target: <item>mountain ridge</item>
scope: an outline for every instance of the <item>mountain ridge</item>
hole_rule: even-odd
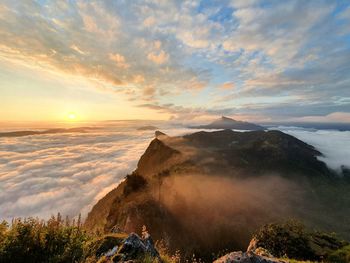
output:
[[[333,217],[338,218],[339,222],[350,221],[343,216],[347,213],[339,209],[347,202],[337,202],[329,201],[340,197],[335,194],[338,190],[321,200],[321,193],[326,185],[328,192],[330,188],[339,189],[337,175],[316,158],[323,155],[312,146],[292,136],[279,131],[261,131],[237,132],[230,130],[221,131],[207,132],[202,131],[178,137],[170,137],[158,131],[138,163],[136,170],[131,174],[115,189],[104,197],[93,207],[86,220],[85,226],[92,231],[108,232],[116,228],[129,232],[140,232],[145,224],[157,240],[167,238],[170,249],[179,249],[190,253],[201,251],[219,251],[226,247],[241,249],[249,242],[252,231],[263,224],[276,220],[293,217],[302,218],[309,223],[332,230],[339,229],[350,237],[343,223],[333,223]],[[203,232],[212,237],[209,241],[203,237]],[[333,207],[333,203],[339,203],[339,207]],[[221,241],[215,244],[216,237]],[[190,230],[192,236],[187,236]]]
[[[226,129],[245,130],[263,130],[267,129],[262,126],[256,124],[243,121],[239,121],[223,116],[220,119],[216,120],[209,124],[205,125],[194,126],[190,126],[189,128],[196,129]]]

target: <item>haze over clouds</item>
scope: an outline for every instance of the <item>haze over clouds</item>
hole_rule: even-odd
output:
[[[219,114],[231,115],[248,120],[268,121],[285,120],[349,121],[350,117],[350,40],[350,5],[348,1],[303,0],[275,1],[271,0],[255,1],[230,0],[218,1],[159,1],[155,0],[145,1],[19,1],[5,0],[0,3],[0,93],[4,107],[0,108],[0,119],[62,119],[66,111],[75,110],[85,119],[125,119],[124,111],[128,109],[128,118],[176,119],[181,120],[209,117]],[[15,94],[25,95],[17,98]]]

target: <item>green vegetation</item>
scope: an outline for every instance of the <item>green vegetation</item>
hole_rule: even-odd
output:
[[[23,262],[30,263],[64,263],[68,262],[85,263],[108,263],[113,262],[114,257],[110,258],[103,255],[116,246],[120,247],[127,234],[123,233],[112,233],[101,235],[92,234],[85,231],[79,219],[75,222],[68,219],[62,220],[60,214],[47,221],[31,218],[13,220],[10,226],[5,220],[0,225],[0,263],[10,262],[17,263]],[[350,262],[350,244],[340,240],[334,235],[308,230],[300,223],[296,221],[288,221],[283,223],[274,223],[263,226],[254,236],[257,240],[257,251],[264,249],[275,256],[293,263],[309,263],[313,262],[344,263]],[[172,256],[164,242],[158,240],[156,247],[164,263],[180,263],[183,258],[179,250]],[[157,262],[153,257],[144,256],[133,262],[146,263]],[[202,262],[201,260],[191,257],[186,262]],[[226,251],[224,254],[232,251]]]
[[[266,249],[275,256],[283,258],[295,259],[291,262],[318,261],[337,263],[350,262],[350,247],[348,243],[339,239],[333,234],[324,233],[317,231],[313,231],[307,230],[305,226],[299,222],[294,220],[291,220],[283,223],[278,223],[268,224],[262,227],[254,236],[258,241],[257,246]]]
[[[128,236],[123,233],[103,235],[98,237],[88,233],[83,229],[80,219],[71,221],[67,218],[63,221],[59,213],[56,217],[52,217],[47,222],[35,218],[17,219],[13,220],[11,225],[4,221],[0,225],[0,263],[10,262],[13,263],[20,263],[24,262],[29,263],[57,263],[80,262],[90,263],[97,262],[99,257],[106,252],[122,242]]]
[[[11,226],[5,221],[1,223],[0,232],[0,256],[1,262],[37,262],[57,263],[62,262],[77,262],[82,259],[84,253],[83,248],[85,242],[89,239],[89,235],[81,229],[80,219],[76,222],[69,223],[69,220],[62,220],[59,213],[57,217],[53,217],[46,222],[32,218],[28,218],[23,220],[19,219],[13,220]]]
[[[134,172],[133,174],[129,175],[126,176],[126,181],[125,179],[126,184],[125,184],[123,192],[124,196],[127,196],[133,192],[144,188],[147,184],[147,183],[146,179],[142,176]]]
[[[112,262],[107,258],[102,255],[116,246],[120,246],[122,242],[128,235],[124,233],[112,233],[101,235],[92,234],[83,229],[80,218],[76,221],[71,221],[67,218],[63,221],[59,213],[56,217],[52,216],[48,221],[40,220],[36,218],[14,219],[11,224],[4,221],[0,223],[0,263],[64,263],[79,263]],[[157,247],[164,262],[169,263],[180,263],[180,257],[177,253],[173,256],[168,255],[167,250],[159,241]],[[150,257],[144,257],[134,262],[152,262],[155,260]]]
[[[329,255],[328,260],[331,262],[342,263],[346,263],[350,262],[350,245],[343,247],[335,251]]]
[[[259,241],[258,245],[266,249],[270,252],[275,256],[280,257],[287,256],[288,258],[303,259],[315,259],[315,255],[312,250],[309,246],[308,241],[308,237],[305,230],[303,225],[293,221],[281,224],[270,224],[266,225],[259,230],[255,236],[255,238]]]

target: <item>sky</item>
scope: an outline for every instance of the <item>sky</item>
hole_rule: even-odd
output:
[[[283,121],[350,122],[350,2],[346,0],[332,1],[312,0],[308,1],[246,0],[180,1],[162,0],[126,1],[101,0],[97,1],[69,0],[52,1],[46,0],[28,1],[0,0],[0,121],[62,121],[71,119],[85,120],[140,119],[187,121],[200,121],[222,115],[258,122]]]

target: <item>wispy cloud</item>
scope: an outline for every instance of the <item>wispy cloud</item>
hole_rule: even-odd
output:
[[[252,107],[243,114],[250,114],[255,104],[260,106],[266,96],[275,97],[266,104],[266,113],[271,117],[285,117],[285,111],[269,112],[269,108],[293,107],[293,101],[281,103],[285,96],[298,97],[299,107],[303,107],[302,116],[313,116],[310,105],[316,102],[323,108],[322,114],[327,115],[336,112],[349,112],[350,84],[349,69],[350,65],[349,22],[349,5],[341,1],[241,1],[156,1],[58,1],[44,4],[34,1],[5,1],[0,4],[0,59],[29,64],[41,70],[52,70],[68,76],[81,76],[96,84],[100,91],[121,92],[137,105],[151,102],[155,104],[172,104],[186,108],[196,107],[224,109],[239,107],[239,99],[251,100]],[[183,100],[185,96],[192,96],[195,101]]]

